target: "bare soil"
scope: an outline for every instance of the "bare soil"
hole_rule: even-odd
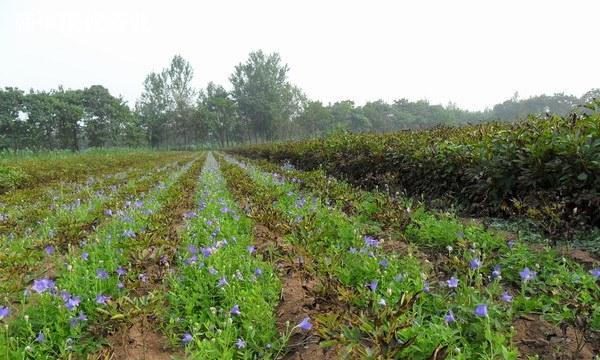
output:
[[[591,339],[584,339],[584,334],[579,330],[571,326],[567,326],[559,327],[548,322],[537,316],[518,317],[514,322],[515,334],[513,340],[517,347],[522,358],[526,360],[528,356],[533,356],[538,355],[541,360],[580,360],[594,359],[595,354],[600,354],[600,341],[591,342]]]

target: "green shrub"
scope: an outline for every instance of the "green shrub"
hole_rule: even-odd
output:
[[[5,167],[0,166],[0,194],[7,192],[18,187],[22,183],[26,181],[27,175],[21,171],[17,169]]]

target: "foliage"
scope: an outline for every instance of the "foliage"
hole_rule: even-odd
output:
[[[322,169],[331,175],[341,177],[355,184],[369,188],[377,187],[388,190],[405,192],[410,195],[424,195],[438,206],[458,202],[468,213],[480,215],[524,216],[535,220],[546,230],[551,233],[600,224],[600,195],[600,115],[574,115],[569,117],[556,116],[533,118],[513,124],[495,124],[405,132],[386,135],[362,135],[344,134],[318,140],[239,147],[232,151],[254,158],[262,158],[281,163],[288,161],[302,169]]]

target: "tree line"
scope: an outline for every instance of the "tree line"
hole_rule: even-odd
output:
[[[190,63],[177,54],[162,71],[149,73],[143,82],[143,91],[132,110],[122,98],[113,96],[101,84],[80,90],[25,91],[8,87],[0,90],[0,149],[67,149],[76,150],[89,147],[146,146],[157,148],[187,148],[195,146],[227,146],[235,144],[318,137],[341,131],[364,132],[386,132],[446,125],[472,124],[489,121],[513,121],[528,115],[549,112],[563,115],[570,112],[578,105],[600,97],[600,89],[592,89],[580,98],[565,94],[543,95],[521,99],[516,92],[513,97],[484,111],[470,111],[461,109],[451,103],[445,106],[430,104],[427,100],[412,101],[401,99],[388,103],[381,100],[370,102],[360,106],[349,100],[326,104],[308,99],[304,92],[288,80],[289,68],[277,53],[267,54],[262,51],[251,52],[246,61],[236,65],[230,77],[229,89],[211,82],[205,89],[196,89],[192,86],[194,71]]]

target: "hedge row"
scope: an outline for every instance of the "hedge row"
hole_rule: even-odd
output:
[[[280,163],[288,162],[300,169],[309,170],[321,168],[329,174],[366,188],[380,187],[414,196],[422,196],[434,206],[458,205],[466,213],[477,216],[520,216],[532,219],[550,233],[570,233],[574,230],[599,226],[600,219],[600,114],[581,116],[534,118],[511,124],[490,124],[403,132],[383,135],[369,134],[344,134],[322,139],[295,142],[264,144],[235,148],[230,152],[253,158],[261,158]]]

